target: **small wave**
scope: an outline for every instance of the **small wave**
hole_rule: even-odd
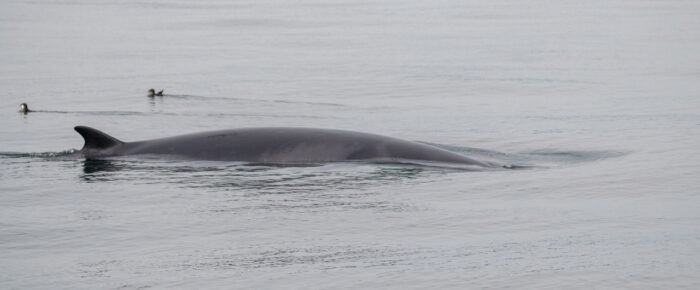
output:
[[[75,112],[64,111],[46,110],[33,110],[33,109],[29,112],[32,113],[46,113],[63,114],[70,114]]]
[[[157,96],[160,98],[171,98],[182,99],[210,99],[210,98],[202,96],[197,95],[177,94],[165,94],[162,96]],[[220,99],[224,99],[226,98],[222,98]]]
[[[251,113],[203,113],[199,114],[182,114],[187,115],[197,116],[201,115],[211,117],[250,117],[273,118],[277,118],[281,117],[290,118],[316,119],[330,119],[330,117],[317,116],[311,115],[285,114],[273,114]]]
[[[475,155],[485,157],[507,157],[508,154],[502,152],[480,148],[451,145],[440,144],[427,142],[417,141],[421,143],[429,145],[448,150],[453,152],[462,153],[466,155],[471,156]]]
[[[346,105],[334,103],[322,102],[313,102],[299,101],[279,100],[271,100],[271,102],[279,103],[292,104],[296,104],[315,105],[323,106],[342,107],[346,107]]]
[[[424,142],[420,142],[422,143],[434,146],[454,152],[460,153],[469,157],[484,161],[492,165],[503,164],[502,168],[513,169],[527,169],[547,167],[552,164],[567,164],[588,162],[611,158],[620,157],[628,153],[617,151],[612,151],[594,150],[586,151],[547,149],[540,149],[515,153],[506,153],[497,151],[477,148],[439,144]]]
[[[297,101],[290,100],[272,99],[254,99],[250,98],[230,97],[224,97],[202,96],[198,95],[176,94],[165,94],[158,98],[168,99],[178,99],[201,100],[215,100],[244,102],[259,103],[270,103],[291,104],[314,105],[319,106],[342,107],[346,107],[346,105],[336,103],[324,102]]]
[[[63,157],[78,156],[80,151],[76,149],[70,149],[66,150],[57,152],[32,152],[28,153],[18,152],[0,152],[0,157],[5,158],[56,158]]]
[[[476,159],[489,165],[493,168],[518,169],[528,169],[535,168],[538,167],[530,164],[525,164],[524,160],[515,155],[497,151],[480,148],[468,147],[452,145],[439,144],[419,141],[421,143],[433,146],[464,155],[470,158]],[[524,163],[522,164],[514,164],[516,163]]]
[[[46,110],[32,110],[31,113],[39,113],[62,114],[78,114],[82,115],[115,116],[139,116],[157,114],[165,114],[163,113],[142,112],[132,111],[68,111]]]
[[[617,151],[565,151],[554,149],[540,149],[521,153],[522,154],[532,156],[532,160],[553,161],[569,163],[574,163],[594,161],[598,160],[619,157],[627,154],[626,153]]]
[[[454,171],[486,171],[499,169],[503,168],[500,165],[486,162],[492,167],[485,167],[477,165],[456,163],[450,163],[429,161],[402,159],[388,159],[386,160],[380,159],[374,160],[352,161],[350,163],[366,163],[380,165],[392,165],[407,168],[419,168]]]
[[[42,113],[65,114],[87,115],[94,116],[149,116],[153,115],[172,116],[203,116],[226,117],[272,117],[276,118],[281,117],[301,118],[312,119],[328,119],[328,117],[309,115],[283,114],[244,113],[213,113],[209,112],[195,113],[180,113],[158,112],[119,111],[63,111],[41,110],[33,110],[32,113]]]
[[[148,112],[126,111],[75,111],[77,112],[72,112],[78,114],[93,115],[106,116],[104,115],[111,116],[140,116],[151,115],[155,113],[149,112]]]

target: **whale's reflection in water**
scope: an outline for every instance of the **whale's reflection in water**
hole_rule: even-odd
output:
[[[389,201],[378,197],[382,191],[398,184],[428,182],[433,174],[444,174],[438,169],[423,168],[418,166],[356,163],[343,163],[296,165],[268,165],[222,162],[147,160],[88,159],[83,161],[83,171],[79,178],[85,183],[108,183],[152,185],[160,192],[176,186],[179,198],[191,198],[195,195],[208,194],[214,200],[220,200],[215,204],[209,204],[205,210],[214,213],[223,213],[276,209],[298,211],[339,209],[343,210],[363,208],[377,210],[403,211],[410,207],[400,201]]]
[[[88,159],[83,162],[83,172],[85,173],[82,177],[89,181],[93,176],[93,174],[104,172],[112,172],[121,170],[128,167],[123,165],[118,162],[110,160],[98,159]]]
[[[402,164],[335,163],[323,164],[271,164],[198,161],[150,160],[134,159],[87,159],[82,162],[83,172],[79,177],[85,182],[98,182],[127,181],[137,183],[159,183],[176,184],[182,187],[205,189],[209,188],[237,190],[243,189],[276,191],[283,188],[287,191],[301,190],[318,190],[332,188],[354,188],[365,185],[375,185],[402,180],[414,180],[423,175],[452,170],[448,168],[428,168],[416,165]]]

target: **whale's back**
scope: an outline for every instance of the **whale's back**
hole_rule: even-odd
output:
[[[416,160],[480,165],[486,165],[456,153],[428,145],[385,136],[359,132],[328,129],[300,128],[270,127],[266,128],[248,128],[214,131],[190,134],[151,140],[124,143],[97,130],[91,129],[105,135],[100,138],[105,144],[102,149],[88,148],[88,138],[83,153],[91,153],[98,156],[117,155],[162,154],[194,159],[272,163],[289,163],[298,162],[307,163],[370,160],[390,161],[395,160]],[[81,129],[84,133],[89,130]]]

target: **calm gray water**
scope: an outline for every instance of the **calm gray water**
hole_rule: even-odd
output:
[[[72,0],[32,1],[2,0],[0,10],[0,289],[113,289],[117,288],[252,289],[370,289],[561,288],[700,289],[700,1],[461,1],[280,1],[158,0],[98,1]],[[526,167],[519,170],[464,171],[447,168],[384,164],[339,163],[305,167],[248,166],[236,163],[129,157],[87,161],[70,155],[84,143],[72,127],[87,124],[128,142],[216,129],[265,126],[299,126],[357,130],[436,144],[479,160]],[[165,89],[165,97],[147,98],[146,89]],[[16,112],[21,101],[38,111],[25,115]]]

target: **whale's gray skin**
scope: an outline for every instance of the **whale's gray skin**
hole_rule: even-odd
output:
[[[146,154],[164,154],[202,160],[237,161],[260,163],[310,163],[354,161],[406,162],[410,160],[473,165],[488,167],[488,164],[468,158],[462,155],[429,145],[379,135],[350,131],[326,129],[272,127],[264,128],[246,128],[196,133],[165,138],[133,142],[123,142],[98,130],[83,126],[76,126],[75,130],[86,140],[81,152],[88,159],[104,157]]]

